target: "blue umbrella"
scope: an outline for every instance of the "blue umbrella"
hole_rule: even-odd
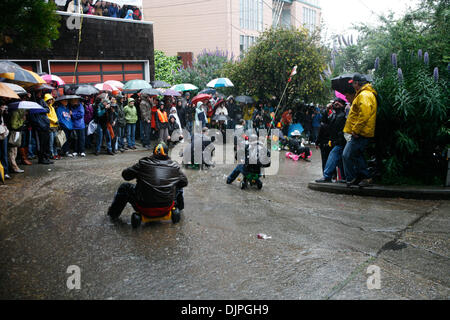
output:
[[[299,123],[295,124],[290,125],[288,132],[288,136],[292,136],[291,135],[295,130],[297,130],[301,133],[303,133],[304,129],[302,125]]]

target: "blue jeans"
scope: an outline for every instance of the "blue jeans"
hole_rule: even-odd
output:
[[[111,137],[109,132],[106,128],[102,129],[103,128],[99,125],[97,128],[97,142],[96,151],[99,152],[100,152],[102,144],[103,136],[104,134],[106,139],[107,149],[108,151],[112,152],[111,141]]]
[[[4,138],[6,139],[0,140],[0,161],[4,169],[4,173],[6,174],[9,174],[8,163],[8,152],[7,148],[8,142],[8,137]]]
[[[50,130],[49,139],[50,148],[50,152],[52,157],[56,155],[56,150],[54,145],[55,137],[57,133],[58,132]]]
[[[120,149],[124,147],[124,140],[126,127],[118,127],[117,134],[117,143],[118,149]]]
[[[248,173],[245,170],[245,166],[242,164],[240,164],[236,166],[236,167],[233,171],[229,176],[227,179],[227,183],[230,184],[234,182],[235,180],[239,175],[241,172],[244,176]]]
[[[77,136],[77,139],[75,148],[75,152],[79,154],[84,153],[85,151],[85,130],[84,128],[82,129],[74,129],[75,132]]]
[[[337,167],[342,171],[340,172],[344,172],[343,167],[342,159],[342,155],[344,150],[344,146],[335,146],[331,151],[329,154],[326,164],[324,172],[324,178],[329,179],[331,179]]]
[[[362,137],[356,138],[352,137],[350,141],[347,144],[343,152],[343,164],[347,182],[348,181],[352,181],[356,178],[369,178],[369,173],[367,169],[367,165],[364,156],[364,151],[368,144],[369,140],[368,138]]]
[[[127,141],[128,147],[132,147],[135,146],[135,138],[136,124],[127,123],[126,127],[127,133]]]

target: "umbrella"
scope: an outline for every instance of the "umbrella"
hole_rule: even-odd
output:
[[[355,93],[355,91],[352,85],[347,82],[352,79],[354,74],[343,74],[331,80],[332,85],[332,89],[339,92],[343,94],[347,93],[351,94]]]
[[[98,83],[100,84],[96,84],[95,87],[97,89],[100,91],[108,91],[110,92],[114,91],[118,91],[120,90],[116,87],[110,84],[104,83]]]
[[[9,73],[14,72],[18,69],[22,69],[19,65],[13,62],[9,61],[0,61],[0,74],[5,73]]]
[[[15,93],[20,94],[26,94],[27,92],[24,88],[16,84],[10,83],[5,83],[7,82],[3,83],[2,84],[7,86],[15,92]]]
[[[0,74],[0,77],[7,79],[11,82],[19,84],[26,86],[32,86],[38,84],[45,84],[46,82],[37,74],[31,71],[26,70],[21,68],[15,68],[15,70],[11,72],[7,72],[3,73]]]
[[[99,91],[98,89],[91,85],[82,85],[76,89],[75,94],[78,95],[86,95],[84,96],[94,95],[99,93]]]
[[[170,84],[164,81],[156,80],[151,83],[154,88],[170,88],[171,86]]]
[[[215,88],[222,87],[234,87],[233,83],[227,78],[218,78],[211,81],[207,84],[207,87]]]
[[[56,82],[58,86],[66,85],[65,84],[65,83],[61,78],[57,76],[52,74],[53,75],[45,74],[47,75],[43,75],[42,78],[43,79],[49,84],[53,84],[50,82]]]
[[[217,93],[217,90],[216,90],[212,88],[206,88],[208,89],[204,89],[198,93],[201,94],[208,94],[213,95]]]
[[[229,116],[223,115],[215,115],[212,119],[212,120],[217,121],[227,121],[231,119]]]
[[[171,90],[172,89],[168,89],[166,90],[161,94],[164,96],[176,96],[178,97],[182,95],[177,91]]]
[[[198,90],[198,86],[197,88],[196,86],[191,84],[186,83],[184,84],[179,84],[174,86],[170,88],[171,90],[180,91],[180,92]]]
[[[343,100],[348,103],[348,101],[345,96],[346,95],[344,95],[341,93],[337,91],[335,91],[335,94],[336,98],[339,98]]]
[[[248,104],[254,103],[254,99],[248,96],[240,96],[236,97],[235,101],[238,102]]]
[[[77,95],[64,95],[59,97],[54,101],[56,102],[64,100],[79,99],[81,99],[81,97]]]
[[[145,94],[151,96],[156,96],[161,95],[161,92],[159,90],[151,88],[147,88],[140,91],[141,94]]]
[[[6,85],[2,83],[0,83],[0,97],[16,99],[20,99],[16,92],[14,92],[11,88]]]
[[[125,85],[121,82],[116,80],[107,80],[109,81],[105,81],[104,84],[107,84],[119,89],[120,90],[122,90],[124,86]]]
[[[147,82],[143,80],[131,80],[124,84],[123,91],[129,92],[136,91],[136,92],[143,89],[152,88],[152,86]]]
[[[294,131],[299,131],[301,135],[302,132],[303,134],[304,129],[302,125],[299,123],[295,124],[293,124],[289,126],[288,135],[289,136],[291,136]]]
[[[54,87],[49,85],[45,83],[44,84],[40,84],[32,86],[31,89],[32,90],[36,91],[39,90],[52,90],[56,89]]]
[[[18,101],[20,102],[15,102],[8,104],[8,109],[11,110],[23,109],[24,110],[44,110],[46,113],[46,111],[42,106],[35,102],[29,101]]]
[[[196,106],[197,102],[211,99],[212,97],[211,95],[207,94],[200,94],[196,96],[192,99],[191,103]]]

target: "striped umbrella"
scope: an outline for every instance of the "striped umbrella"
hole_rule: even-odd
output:
[[[40,84],[44,84],[47,82],[43,79],[37,74],[31,71],[26,70],[21,68],[16,68],[14,71],[10,72],[0,73],[0,77],[7,79],[11,82],[16,83],[25,87],[34,86],[32,85]]]
[[[11,89],[17,94],[26,94],[27,92],[24,88],[16,84],[4,82],[3,84],[7,86]]]
[[[125,85],[121,82],[116,80],[108,80],[103,83],[111,85],[119,89],[120,90],[122,90],[124,86]]]
[[[197,88],[196,86],[191,84],[186,83],[184,84],[179,84],[174,86],[169,89],[181,92],[179,91],[189,91],[198,90],[198,86]]]
[[[52,82],[56,82],[58,86],[66,85],[65,84],[65,82],[59,77],[55,75],[51,74],[52,75],[47,74],[45,75],[43,75],[42,78],[43,79],[49,84],[52,84]]]
[[[13,72],[18,69],[22,69],[19,65],[13,62],[9,61],[0,61],[0,74],[4,73],[8,73]]]
[[[224,87],[234,87],[233,83],[227,78],[218,78],[211,81],[207,84],[207,87],[213,88]]]
[[[107,91],[111,92],[115,91],[119,91],[120,90],[116,87],[110,84],[104,83],[98,83],[100,84],[96,84],[95,87],[97,89],[100,91]]]
[[[0,83],[0,97],[17,99],[21,99],[20,98],[17,94],[17,93],[13,91],[13,90],[3,83]]]
[[[135,79],[137,80],[131,80],[126,83],[125,84],[123,87],[123,91],[126,92],[135,92],[139,91],[143,89],[152,88],[152,86],[147,82],[143,80]]]

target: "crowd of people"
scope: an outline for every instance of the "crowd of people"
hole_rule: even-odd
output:
[[[67,0],[65,6],[60,8],[63,11],[74,13],[80,12],[84,14],[126,19],[137,20],[142,20],[142,14],[141,10],[137,7],[128,5],[120,6],[113,2],[104,1],[98,0],[97,1],[91,0]]]
[[[356,95],[345,94],[347,101],[338,98],[325,108],[309,105],[300,105],[295,108],[282,108],[278,110],[273,104],[262,102],[250,104],[236,102],[232,95],[227,98],[217,93],[206,99],[192,103],[191,92],[185,92],[179,97],[135,93],[131,95],[115,94],[104,92],[94,96],[75,96],[72,88],[68,87],[60,97],[55,90],[35,89],[21,95],[21,99],[34,101],[46,111],[40,113],[21,109],[8,111],[6,100],[1,101],[0,124],[6,125],[10,132],[10,136],[0,140],[0,158],[5,171],[5,178],[11,178],[11,173],[22,173],[23,169],[18,165],[32,165],[31,160],[37,158],[39,164],[48,165],[64,157],[86,157],[87,150],[92,150],[92,154],[98,155],[103,151],[112,156],[130,150],[137,149],[136,141],[138,137],[142,147],[152,151],[154,143],[162,142],[170,147],[180,142],[183,138],[182,130],[186,130],[191,136],[212,128],[222,131],[224,142],[226,137],[225,129],[239,129],[245,131],[247,135],[256,134],[262,129],[279,128],[283,134],[280,139],[292,152],[302,156],[305,161],[310,157],[310,151],[306,144],[314,145],[321,150],[323,177],[316,182],[342,181],[352,184],[364,184],[370,176],[363,155],[364,150],[374,134],[376,111],[376,92],[363,76],[358,75],[352,80]],[[304,128],[303,136],[298,139],[289,136],[288,131],[291,125],[299,122]],[[355,98],[354,106],[350,109],[351,103]]]

